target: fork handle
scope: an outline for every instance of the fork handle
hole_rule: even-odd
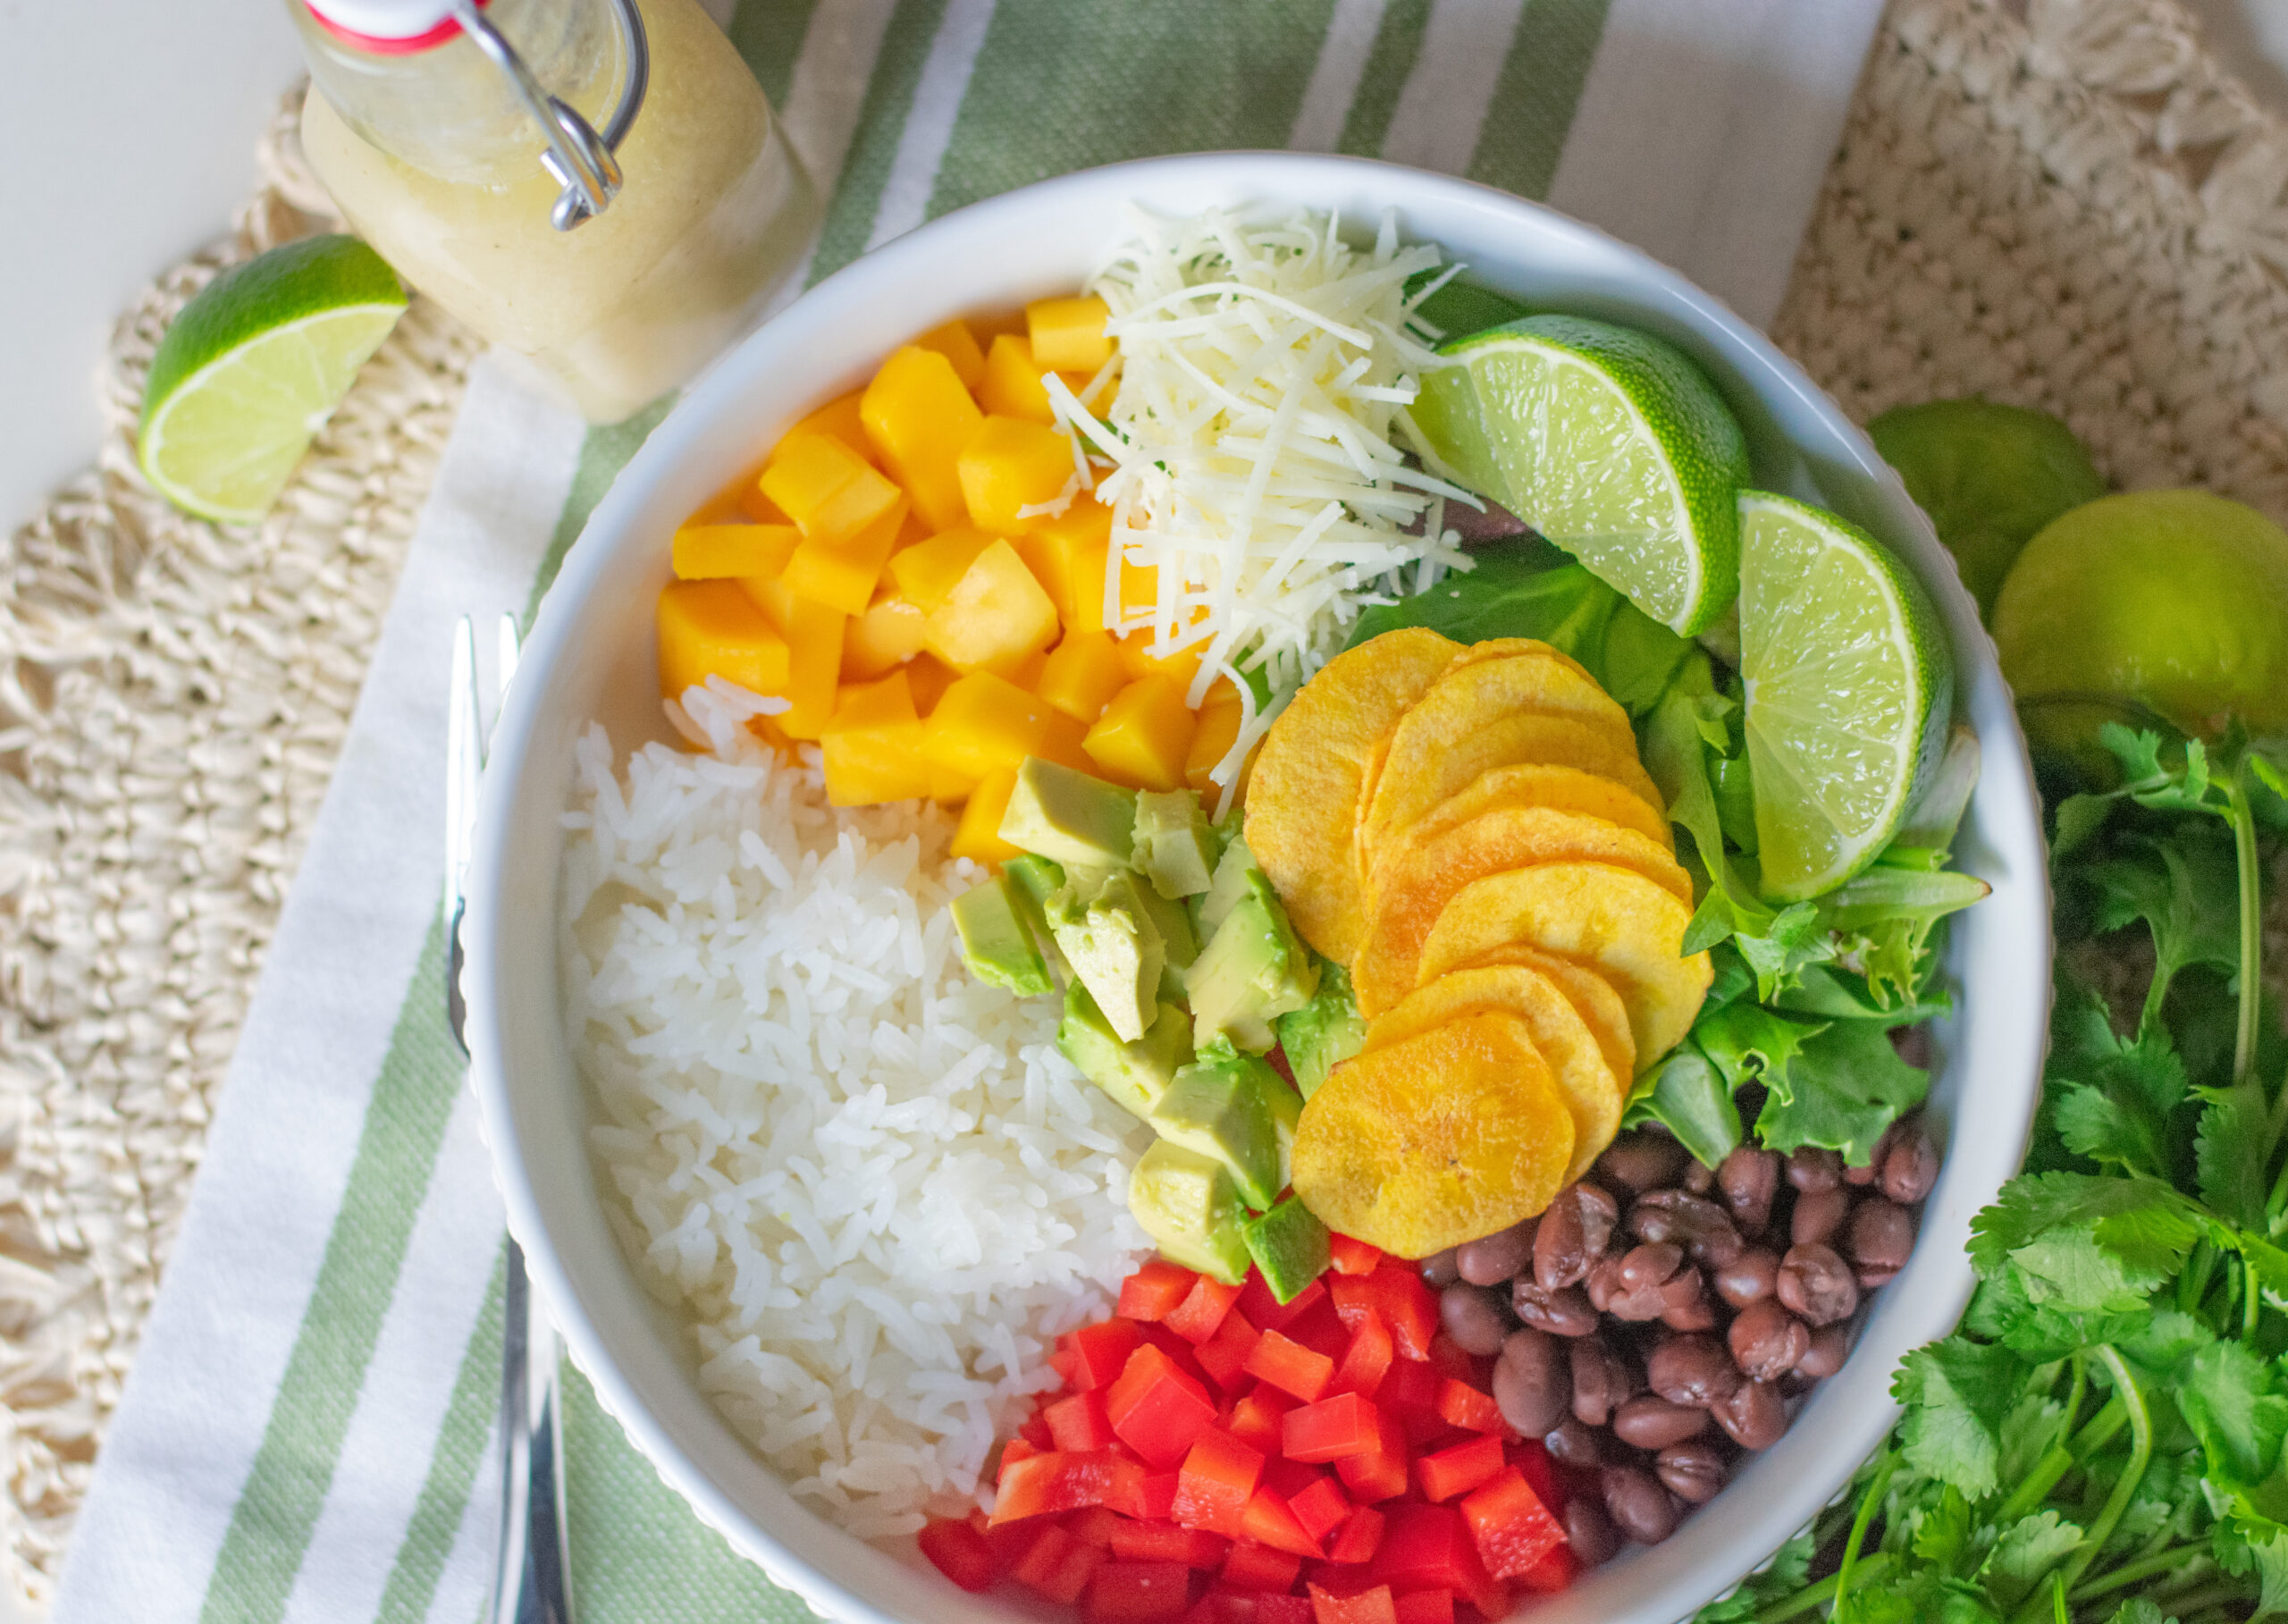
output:
[[[501,1426],[502,1521],[491,1624],[571,1624],[557,1340],[552,1327],[534,1304],[521,1250],[513,1238],[507,1241]]]

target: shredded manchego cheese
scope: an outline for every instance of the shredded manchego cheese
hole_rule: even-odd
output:
[[[1213,772],[1225,800],[1248,753],[1295,690],[1340,649],[1362,608],[1433,585],[1443,571],[1471,567],[1443,520],[1444,499],[1476,500],[1407,462],[1393,430],[1414,439],[1404,410],[1417,398],[1418,372],[1441,361],[1409,331],[1408,280],[1440,263],[1434,247],[1399,247],[1395,219],[1386,215],[1371,251],[1353,249],[1331,215],[1301,214],[1265,224],[1214,210],[1192,221],[1165,221],[1137,214],[1137,234],[1088,285],[1107,302],[1117,347],[1117,389],[1101,418],[1091,409],[1104,374],[1076,398],[1052,372],[1044,382],[1075,445],[1076,467],[1115,512],[1112,561],[1106,576],[1106,619],[1123,633],[1148,629],[1157,655],[1199,647],[1203,658],[1187,698],[1196,708],[1218,677],[1231,677],[1242,694],[1243,722],[1234,745]],[[1122,586],[1139,569],[1157,571],[1148,606]]]

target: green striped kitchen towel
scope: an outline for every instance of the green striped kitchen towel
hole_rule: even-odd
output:
[[[280,925],[211,1133],[198,1186],[68,1556],[58,1611],[68,1624],[352,1624],[371,1619],[473,1624],[484,1604],[499,1501],[490,1455],[501,1307],[501,1210],[442,1016],[436,908],[447,636],[456,616],[526,608],[656,415],[588,431],[510,362],[481,362],[415,540],[325,804]],[[1121,158],[1184,150],[1283,147],[1383,156],[1544,198],[1647,248],[1762,322],[1773,313],[1876,18],[1877,0],[744,0],[728,24],[830,202],[804,282],[951,207],[1057,172]],[[575,1582],[583,1624],[803,1618],[805,1611],[696,1524],[574,1380],[567,1406]]]

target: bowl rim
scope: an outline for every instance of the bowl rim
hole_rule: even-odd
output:
[[[1523,231],[1569,240],[1628,267],[1632,303],[1659,297],[1661,320],[1691,326],[1703,347],[1722,347],[1737,370],[1752,366],[1759,405],[1787,394],[1850,452],[1849,475],[1873,483],[1887,526],[1907,531],[1909,563],[1942,607],[1959,671],[1972,667],[1973,681],[1957,684],[1956,714],[1974,710],[1984,761],[1980,796],[1997,795],[2011,836],[2038,861],[2012,879],[2039,902],[2039,1011],[2017,1025],[2015,1052],[1998,1063],[2023,1083],[2009,1099],[1980,1098],[1979,1135],[1947,1147],[1947,1160],[1970,1154],[1980,1169],[1974,1210],[2017,1168],[2031,1136],[2048,1028],[2050,903],[2040,810],[2023,737],[1975,609],[1929,524],[1860,429],[1795,363],[1715,297],[1642,251],[1548,206],[1468,181],[1359,157],[1240,151],[1135,159],[1056,176],[950,211],[825,277],[720,358],[676,404],[600,501],[543,597],[493,740],[493,761],[480,800],[467,925],[471,1079],[511,1231],[573,1358],[635,1448],[704,1522],[824,1618],[890,1624],[906,1615],[830,1575],[806,1548],[813,1542],[773,1531],[692,1457],[621,1367],[551,1234],[542,1195],[525,1160],[501,1012],[501,968],[518,945],[501,888],[518,778],[543,720],[541,674],[567,656],[600,578],[618,549],[639,543],[642,509],[704,428],[737,407],[784,334],[913,278],[938,251],[1046,205],[1106,191],[1217,186],[1316,208],[1309,198],[1371,181],[1409,198],[1490,211]],[[1699,1568],[1721,1569],[1713,1581],[1661,1569],[1645,1595],[1590,1611],[1583,1594],[1610,1588],[1593,1581],[1529,1604],[1551,1624],[1622,1618],[1628,1624],[1664,1624],[1724,1594],[1843,1488],[1897,1418],[1885,1374],[1875,1401],[1839,1416],[1817,1442],[1836,1468],[1788,1480],[1754,1516],[1771,1537],[1706,1552]],[[1957,1248],[1929,1295],[1932,1308],[1908,1347],[1947,1333],[1967,1303],[1975,1277]],[[1015,1609],[978,1610],[988,1598],[926,1593],[935,1616],[1007,1618]],[[1843,1396],[1869,1383],[1846,1384],[1866,1342],[1863,1333],[1844,1370],[1821,1386]],[[1601,1570],[1615,1578],[1677,1545],[1676,1541]],[[823,1535],[851,1539],[806,1505],[798,1507]],[[554,954],[553,926],[539,935]]]

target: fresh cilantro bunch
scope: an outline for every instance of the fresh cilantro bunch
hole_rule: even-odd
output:
[[[1894,1383],[1905,1415],[1891,1441],[1857,1476],[1855,1494],[1788,1544],[1769,1569],[1701,1614],[1700,1624],[1769,1624],[1824,1613],[1852,1624],[2206,1624],[2288,1611],[2288,1095],[2280,1025],[2263,1015],[2260,821],[2288,808],[2279,762],[2238,737],[2216,759],[2196,741],[2181,748],[2116,727],[2104,736],[2124,770],[2120,788],[2061,802],[2053,841],[2062,953],[2141,923],[2155,965],[2130,1036],[2121,1036],[2103,996],[2063,970],[2041,1113],[2030,1165],[1974,1223],[1971,1256],[1981,1283],[1958,1333],[1908,1356]]]

